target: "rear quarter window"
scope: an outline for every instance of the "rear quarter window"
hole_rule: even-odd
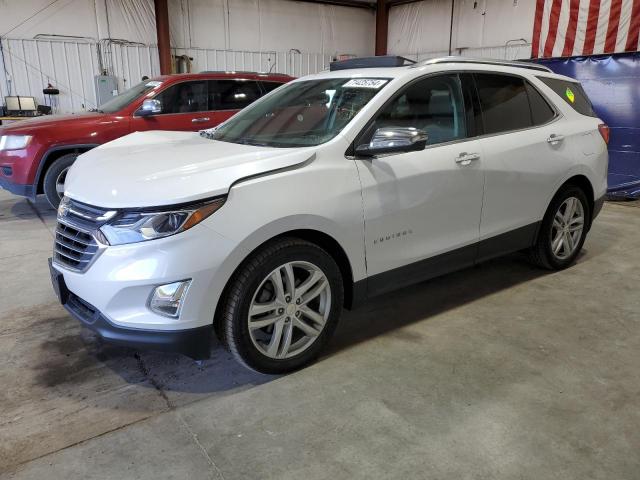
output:
[[[594,111],[591,103],[588,97],[584,91],[580,83],[552,78],[538,76],[540,77],[536,77],[550,88],[563,99],[563,101],[572,107],[577,112],[583,115],[593,117],[597,117],[597,115]]]
[[[541,94],[528,82],[525,83],[531,109],[532,118],[534,125],[542,125],[552,120],[555,116],[555,112]]]

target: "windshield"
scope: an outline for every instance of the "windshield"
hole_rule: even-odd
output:
[[[98,107],[97,111],[104,113],[113,113],[117,112],[128,105],[142,95],[160,86],[162,82],[145,80],[145,81],[138,84],[111,99]]]
[[[328,141],[335,137],[374,96],[388,83],[389,79],[360,78],[356,79],[342,78],[325,79],[296,82],[285,85],[255,104],[246,108],[221,125],[214,131],[204,132],[207,137],[226,142],[275,147],[295,147],[314,146]]]

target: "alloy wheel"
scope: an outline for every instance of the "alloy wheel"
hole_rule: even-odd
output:
[[[564,260],[568,258],[576,251],[583,233],[585,219],[584,212],[584,208],[581,201],[577,198],[572,196],[565,199],[556,212],[553,221],[551,231],[551,250],[554,256],[560,260]]]
[[[299,354],[308,349],[321,334],[329,317],[331,306],[331,290],[328,279],[322,270],[312,263],[303,261],[293,261],[279,266],[263,279],[253,296],[250,306],[247,320],[250,337],[253,344],[263,355],[273,359],[286,359]]]
[[[57,195],[61,200],[64,195],[64,186],[66,178],[68,172],[70,167],[66,167],[61,171],[60,172],[56,178],[55,186]]]

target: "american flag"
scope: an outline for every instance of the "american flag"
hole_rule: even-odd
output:
[[[639,51],[640,13],[640,0],[537,0],[532,43],[532,57],[536,58],[576,56],[635,51]]]

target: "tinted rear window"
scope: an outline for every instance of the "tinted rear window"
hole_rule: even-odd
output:
[[[491,134],[527,128],[533,125],[528,95],[524,79],[519,77],[496,74],[476,74],[476,83],[481,106],[485,134]]]
[[[592,117],[597,117],[597,115],[594,111],[590,101],[579,82],[573,82],[547,77],[537,77],[540,80],[548,86],[576,111],[581,114]]]
[[[283,83],[279,83],[270,81],[262,81],[261,84],[265,93],[268,93],[281,86],[282,84]]]

